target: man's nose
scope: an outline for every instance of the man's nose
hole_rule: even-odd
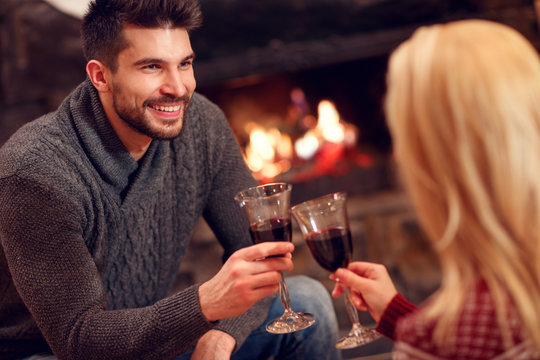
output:
[[[169,95],[176,98],[181,97],[187,94],[188,90],[186,84],[187,79],[184,79],[187,75],[178,70],[174,70],[168,72],[165,80],[161,88],[162,95]]]

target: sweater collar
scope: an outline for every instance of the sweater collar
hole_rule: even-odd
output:
[[[163,146],[159,146],[160,141],[152,141],[144,157],[140,160],[140,164],[132,157],[115,132],[106,116],[97,92],[90,80],[87,78],[74,92],[69,99],[68,104],[76,130],[79,136],[82,146],[88,157],[102,178],[112,187],[114,192],[124,197],[130,186],[132,180],[141,176],[136,174],[140,166],[148,167],[152,163],[152,167],[158,165],[153,161],[162,158]]]

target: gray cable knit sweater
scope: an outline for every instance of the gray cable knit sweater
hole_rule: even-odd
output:
[[[233,198],[236,192],[255,183],[244,163],[233,135],[222,112],[201,95],[195,94],[186,115],[181,135],[173,141],[153,141],[144,157],[138,163],[132,158],[116,135],[105,116],[96,91],[87,79],[63,103],[58,110],[24,126],[0,149],[0,345],[0,359],[7,359],[52,349],[59,359],[169,359],[186,351],[209,329],[218,328],[232,334],[240,345],[254,328],[260,325],[266,316],[269,300],[265,299],[239,318],[210,323],[203,317],[198,299],[198,284],[168,297],[169,292],[194,227],[199,217],[203,215],[223,247],[225,257],[251,241],[241,213]]]

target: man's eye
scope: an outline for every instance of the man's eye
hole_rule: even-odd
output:
[[[191,67],[191,66],[193,62],[192,60],[186,60],[188,61],[184,61],[180,63],[180,67],[183,68],[187,68]]]
[[[148,64],[150,65],[146,65],[142,68],[144,69],[153,70],[159,69],[159,66],[156,64]]]

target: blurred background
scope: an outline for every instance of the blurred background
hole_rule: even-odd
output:
[[[204,19],[202,28],[192,33],[192,45],[196,53],[195,72],[199,91],[218,104],[225,112],[236,135],[248,165],[259,182],[286,181],[294,184],[292,204],[334,191],[346,191],[349,195],[348,207],[355,247],[354,259],[385,263],[400,290],[412,302],[419,304],[438,288],[440,277],[438,265],[417,223],[392,161],[392,147],[382,108],[388,54],[419,26],[468,18],[483,18],[508,24],[522,33],[539,49],[540,40],[535,1],[528,0],[201,0]],[[65,96],[85,78],[85,64],[80,45],[79,32],[80,20],[87,6],[88,0],[1,0],[0,5],[0,146],[23,124],[56,109]],[[175,288],[179,289],[195,281],[206,281],[220,266],[214,261],[222,254],[210,230],[202,220],[196,229],[187,255],[179,271]],[[331,290],[332,286],[327,273],[314,262],[295,226],[295,270],[288,275],[305,274],[319,279]],[[381,339],[372,344],[353,350],[344,351],[344,358],[389,359],[392,341]],[[334,299],[335,307],[343,333],[351,327],[341,299]],[[362,314],[363,324],[375,325],[368,314]]]

